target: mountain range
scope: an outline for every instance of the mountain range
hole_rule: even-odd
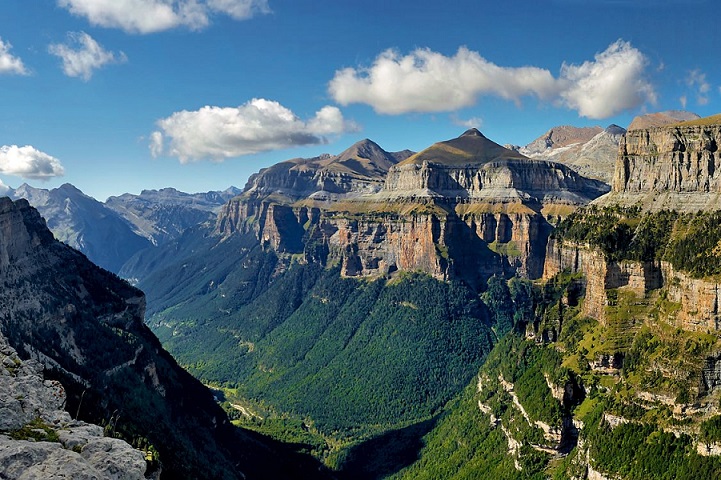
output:
[[[417,152],[388,152],[366,138],[340,154],[286,161],[258,172],[218,209],[172,190],[146,193],[144,199],[120,196],[105,203],[137,219],[130,229],[156,244],[138,251],[117,271],[136,282],[145,295],[51,238],[37,214],[22,200],[6,203],[0,246],[6,310],[0,329],[21,360],[36,358],[66,387],[69,410],[79,412],[82,420],[109,424],[134,445],[157,448],[163,473],[252,478],[541,478],[608,479],[715,478],[721,475],[721,372],[717,278],[721,276],[717,146],[721,139],[721,117],[700,118],[683,112],[665,112],[634,120],[632,129],[556,127],[525,147],[504,148],[473,129]],[[198,202],[215,216],[173,230],[174,201],[186,205]],[[175,360],[212,390],[215,396],[176,365]],[[133,421],[118,423],[114,409]],[[200,405],[192,414],[185,410],[190,403]],[[146,303],[145,328],[140,318]]]
[[[170,188],[159,190],[143,190],[140,195],[125,194],[117,197],[111,197],[104,203],[86,195],[73,185],[66,184],[51,190],[35,188],[24,184],[16,189],[10,189],[4,194],[13,199],[24,198],[46,218],[48,226],[57,239],[86,254],[91,261],[113,272],[117,272],[136,252],[161,244],[178,236],[187,228],[203,222],[214,220],[217,210],[230,198],[240,192],[233,187],[221,192],[189,194]]]

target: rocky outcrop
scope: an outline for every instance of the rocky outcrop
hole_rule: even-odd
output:
[[[718,146],[721,141],[721,121],[711,118],[667,126],[629,131],[621,142],[615,168],[611,194],[599,200],[599,204],[641,205],[645,210],[674,209],[684,211],[693,211],[717,209],[721,195],[721,160],[718,153]]]
[[[65,391],[60,382],[43,378],[41,364],[35,361],[23,361],[7,343],[4,337],[0,334],[0,476],[4,479],[79,478],[117,480],[139,480],[145,478],[146,466],[145,453],[135,449],[120,439],[104,437],[102,427],[75,420],[63,409],[66,401]]]
[[[577,172],[584,176],[610,183],[613,177],[615,160],[621,138],[626,130],[616,125],[611,125],[604,129],[597,127],[580,128],[567,126],[555,127],[542,136],[524,147],[518,148],[519,152],[531,158],[555,161],[571,167]]]
[[[676,269],[669,262],[609,261],[601,252],[586,245],[578,245],[552,238],[549,242],[545,261],[543,278],[548,278],[565,270],[584,273],[586,280],[585,300],[583,304],[584,313],[603,322],[605,318],[605,307],[609,305],[608,290],[621,289],[631,291],[637,296],[642,297],[652,290],[664,287],[667,300],[679,306],[666,320],[679,327],[691,331],[718,331],[721,327],[721,317],[719,313],[719,297],[721,286],[712,280],[704,279],[696,279]]]
[[[573,272],[583,272],[586,278],[585,300],[583,304],[584,313],[603,322],[605,318],[605,307],[609,304],[607,290],[622,288],[629,290],[640,296],[644,296],[648,291],[660,288],[663,284],[664,275],[660,264],[655,262],[615,261],[608,260],[599,250],[593,249],[586,245],[579,245],[560,241],[552,237],[548,243],[545,261],[543,278],[547,279],[565,270]]]
[[[158,450],[163,473],[167,478],[303,478],[303,460],[286,451],[287,459],[274,448],[244,431],[233,427],[206,387],[177,365],[144,323],[145,300],[142,293],[114,275],[92,264],[84,255],[55,240],[37,211],[24,200],[13,201],[0,197],[0,332],[22,361],[32,360],[31,365],[41,365],[46,376],[58,381],[44,384],[51,389],[40,403],[57,406],[61,387],[65,393],[64,408],[78,419],[88,423],[113,425],[114,432],[133,442],[149,442]],[[8,429],[37,416],[38,407],[26,401],[19,385],[10,399],[0,404],[0,422],[7,422],[11,411],[18,419]],[[84,452],[80,436],[92,436],[87,427],[76,431],[77,424],[62,415],[57,433],[59,440]],[[89,441],[84,461],[93,462],[97,471],[103,473],[103,450],[112,453],[119,447],[112,442],[102,439]],[[64,447],[56,445],[37,451],[34,445],[27,453],[40,463],[68,458],[69,452],[53,452]],[[14,357],[8,355],[3,367],[11,373],[18,369]],[[53,478],[47,468],[33,478]],[[55,431],[55,417],[48,417],[51,427]]]
[[[691,278],[690,276],[676,269],[669,262],[662,262],[661,267],[668,300],[681,306],[672,318],[674,323],[685,330],[696,331],[717,331],[721,329],[721,317],[719,311],[719,302],[721,291],[721,286],[713,280]]]

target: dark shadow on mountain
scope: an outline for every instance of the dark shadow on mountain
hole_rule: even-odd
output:
[[[384,478],[395,473],[412,464],[420,458],[420,452],[425,445],[423,437],[433,429],[442,415],[437,415],[428,420],[414,424],[404,428],[389,431],[359,444],[349,449],[341,464],[339,478],[343,480],[371,480]]]

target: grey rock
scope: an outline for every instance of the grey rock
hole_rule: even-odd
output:
[[[143,453],[134,449],[127,443],[119,439],[102,437],[90,441],[86,446],[82,448],[81,455],[85,460],[97,470],[106,478],[112,480],[138,480],[143,479],[146,468],[146,463]]]
[[[14,350],[8,346],[5,338],[0,334],[0,363],[6,367],[0,370],[0,478],[4,480],[47,480],[56,479],[135,480],[143,479],[146,468],[145,455],[122,440],[104,437],[102,427],[73,420],[68,413],[62,410],[65,402],[65,390],[58,381],[43,380],[42,368],[37,361],[22,361]],[[42,438],[48,434],[45,428],[54,430],[61,442],[15,440],[4,434],[17,431],[38,420],[44,427],[30,428],[30,437]]]

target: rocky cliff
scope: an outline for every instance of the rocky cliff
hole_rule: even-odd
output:
[[[33,360],[23,361],[0,333],[0,477],[9,480],[33,478],[92,478],[100,480],[140,480],[145,478],[147,453],[133,448],[123,440],[104,436],[103,427],[75,420],[63,408],[66,402],[65,390],[59,381],[44,379],[42,364]]]
[[[630,130],[620,144],[612,186],[612,194],[603,199],[601,203],[639,204],[646,209],[674,209],[687,211],[710,210],[718,208],[721,191],[721,181],[718,145],[721,140],[721,125],[718,118],[710,118],[653,128]]]
[[[43,367],[46,379],[60,382],[48,384],[60,395],[60,384],[66,393],[64,408],[79,420],[111,426],[112,431],[135,444],[150,446],[160,454],[152,469],[162,466],[163,475],[169,478],[276,478],[303,473],[303,460],[282,454],[253,435],[233,428],[208,389],[179,367],[144,324],[145,299],[142,293],[112,274],[90,263],[84,255],[55,240],[37,211],[24,200],[14,201],[0,197],[0,332],[22,360]],[[53,447],[32,454],[39,461],[67,458],[71,454]],[[11,399],[2,404],[3,408],[35,414]],[[10,351],[4,364],[12,370],[15,360]],[[77,425],[63,415],[58,419],[62,424]],[[48,416],[52,431],[63,430]],[[116,448],[99,442],[87,455],[101,446]],[[47,405],[49,411],[58,406],[57,400]],[[0,422],[11,418],[4,412]],[[82,456],[84,446],[77,444]]]
[[[583,312],[605,324],[606,318],[606,307],[614,303],[614,294],[609,295],[609,291],[619,289],[633,293],[636,297],[645,298],[651,291],[663,288],[665,298],[679,307],[665,319],[671,324],[689,331],[707,332],[721,330],[721,314],[718,310],[721,290],[718,282],[713,279],[704,279],[694,278],[666,261],[609,260],[599,250],[586,245],[582,245],[550,239],[544,267],[544,278],[549,278],[564,271],[582,272],[586,279],[586,291]]]
[[[549,241],[543,276],[548,278],[564,270],[582,271],[587,279],[587,295],[584,307],[586,313],[603,321],[605,308],[609,303],[608,290],[625,289],[643,297],[653,290],[663,289],[665,297],[680,307],[668,319],[671,323],[687,330],[698,331],[719,330],[718,285],[714,277],[690,273],[693,259],[688,255],[697,255],[714,245],[704,246],[700,238],[680,240],[691,234],[686,230],[690,220],[706,218],[700,211],[717,210],[721,183],[718,171],[719,162],[717,145],[721,138],[721,120],[719,116],[659,127],[630,130],[621,142],[617,158],[612,192],[592,202],[598,207],[610,207],[601,214],[599,210],[580,211],[576,223],[592,230],[611,218],[616,218],[598,233],[610,246],[616,241],[615,252],[605,251],[595,238],[587,237],[588,243],[580,243],[560,237]],[[639,226],[665,217],[669,219],[659,231],[642,233]],[[694,213],[694,217],[654,213],[663,210],[670,210]],[[637,258],[650,256],[640,252],[656,242],[654,258]],[[679,247],[679,242],[692,242],[694,253],[688,247]],[[635,252],[622,253],[630,244],[636,245]],[[624,240],[615,239],[614,235],[628,237]],[[609,253],[626,260],[609,258]]]
[[[440,279],[463,278],[475,286],[494,273],[515,273],[534,278],[541,276],[546,240],[551,229],[549,219],[566,214],[606,191],[604,183],[582,177],[569,168],[555,162],[530,160],[489,140],[473,128],[456,139],[440,143],[397,163],[398,155],[385,153],[375,144],[365,140],[339,156],[282,163],[261,172],[250,180],[244,193],[227,204],[219,216],[216,233],[224,235],[253,232],[262,243],[279,252],[304,255],[306,261],[341,262],[343,274],[349,276],[378,276],[401,270],[422,270]],[[348,157],[353,157],[355,173],[349,174]],[[333,180],[330,186],[317,183],[324,178]],[[360,175],[359,159],[364,159],[364,175]],[[373,175],[369,175],[371,163],[376,166]]]

